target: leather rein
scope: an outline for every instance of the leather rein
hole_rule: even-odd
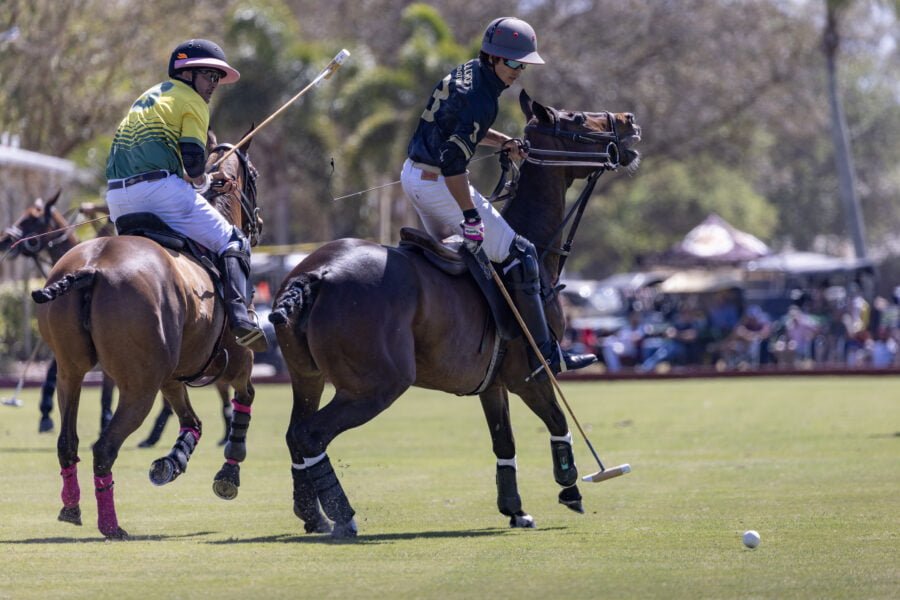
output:
[[[598,179],[604,172],[617,169],[619,165],[619,145],[620,141],[612,112],[605,113],[610,128],[609,132],[581,131],[569,131],[561,129],[559,115],[553,110],[554,126],[530,125],[525,126],[526,140],[522,143],[527,151],[525,162],[548,167],[594,167],[579,196],[559,226],[550,237],[551,241],[564,230],[568,223],[573,221],[562,248],[554,248],[547,244],[535,244],[542,249],[540,257],[541,263],[549,252],[561,255],[556,277],[560,275],[571,250],[580,222]],[[489,200],[493,202],[514,198],[517,190],[519,170],[510,159],[508,150],[498,152],[501,168],[500,178]],[[536,132],[586,145],[606,144],[604,152],[568,150],[560,150],[533,147],[527,138],[528,132]],[[577,113],[576,122],[583,122],[587,119],[584,113]],[[507,179],[511,169],[514,173],[513,179]]]
[[[242,213],[245,219],[244,232],[252,248],[258,244],[261,231],[259,224],[259,214],[260,210],[257,204],[257,189],[256,184],[258,173],[249,160],[245,152],[241,149],[237,149],[234,153],[238,158],[242,169],[244,182],[239,192],[239,201]],[[210,203],[218,196],[228,195],[211,187],[204,195]],[[212,152],[228,151],[234,148],[233,144],[222,143],[214,147]],[[221,165],[218,165],[215,170],[219,169]]]

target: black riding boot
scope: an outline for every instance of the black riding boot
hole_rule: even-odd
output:
[[[260,326],[249,317],[247,307],[247,284],[249,267],[245,271],[243,256],[227,251],[222,259],[223,267],[222,271],[226,314],[229,320],[231,330],[240,345],[246,346],[256,351],[264,351],[267,347],[264,333]]]
[[[507,270],[507,284],[510,289],[512,298],[536,344],[554,374],[586,367],[598,360],[594,354],[571,354],[563,351],[551,334],[546,319],[543,301],[540,294],[540,282],[538,261],[536,251],[530,242],[520,236],[516,236],[511,249],[512,266]],[[545,377],[543,366],[537,356],[532,353],[529,343],[529,360],[532,372],[528,379]]]

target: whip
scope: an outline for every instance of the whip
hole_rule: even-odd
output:
[[[306,86],[267,118],[257,127],[250,132],[222,156],[216,162],[211,168],[215,168],[235,152],[276,117],[313,87],[320,85],[323,81],[330,78],[342,65],[346,59],[350,56],[350,52],[343,48],[320,73]]]

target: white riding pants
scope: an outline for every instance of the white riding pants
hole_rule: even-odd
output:
[[[404,163],[401,175],[402,187],[414,206],[428,233],[439,240],[455,235],[461,235],[460,224],[463,218],[461,210],[446,185],[442,175],[424,171],[408,159]],[[489,259],[494,262],[501,262],[507,258],[511,245],[516,234],[500,214],[475,188],[469,185],[470,195],[484,225],[484,241],[482,246]]]
[[[192,186],[179,176],[172,174],[163,179],[137,183],[127,187],[107,191],[106,199],[110,212],[110,219],[114,222],[122,215],[139,212],[152,212],[174,230],[191,239],[220,255],[224,252],[231,238],[233,227],[204,197],[196,193]]]

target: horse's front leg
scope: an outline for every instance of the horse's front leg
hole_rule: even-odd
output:
[[[218,443],[219,446],[223,446],[227,443],[229,435],[231,421],[233,413],[233,409],[229,392],[229,384],[222,382],[216,382],[216,388],[222,404],[222,413],[224,425],[223,437],[221,439]]]
[[[534,519],[522,510],[522,505],[517,486],[517,469],[515,453],[515,443],[509,413],[508,394],[505,388],[495,385],[479,395],[492,439],[493,452],[497,458],[496,477],[498,510],[504,515],[510,518],[510,527],[532,528],[536,526]]]
[[[200,421],[190,404],[186,388],[182,382],[173,380],[165,384],[161,390],[166,402],[178,416],[180,427],[178,438],[167,456],[157,459],[152,463],[149,475],[152,483],[159,486],[172,482],[181,474],[186,472],[188,463],[201,437],[202,426]]]
[[[232,412],[227,439],[224,449],[225,462],[214,478],[213,491],[220,499],[231,500],[237,496],[240,483],[240,463],[246,459],[246,438],[251,418],[251,408],[255,395],[255,391],[250,379],[252,368],[252,353],[245,348],[241,348],[245,356],[236,353],[234,356],[235,364],[241,366],[239,376],[229,380],[234,389],[235,394],[231,402]]]
[[[565,416],[556,399],[553,388],[548,380],[526,383],[515,391],[532,411],[542,420],[550,433],[550,442],[554,476],[555,480],[562,488],[558,497],[560,503],[577,513],[584,513],[581,495],[577,485],[578,475],[572,445],[572,437],[569,431]]]

